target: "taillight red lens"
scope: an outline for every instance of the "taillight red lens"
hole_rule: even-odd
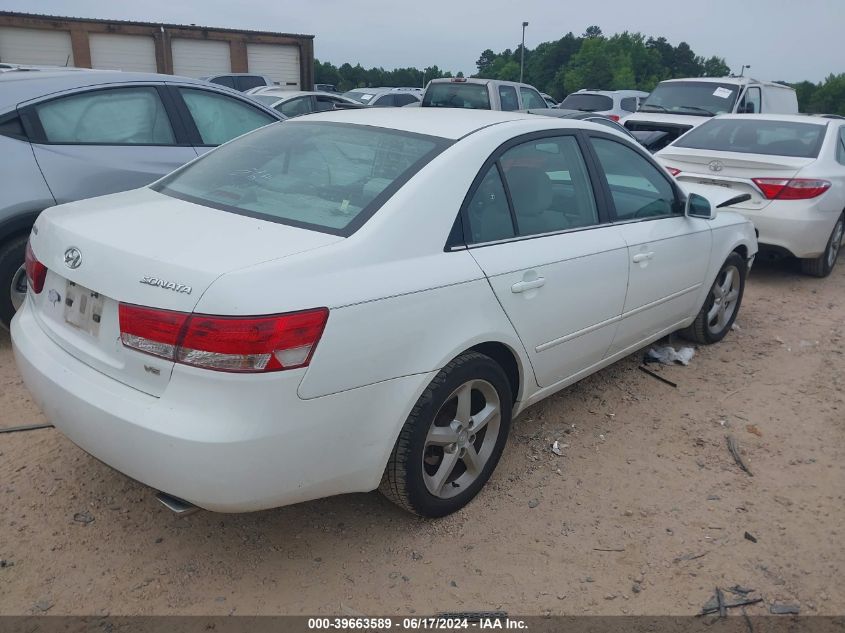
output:
[[[242,372],[267,372],[303,367],[308,365],[325,326],[329,310],[325,308],[277,315],[253,317],[231,317],[193,314],[161,310],[120,303],[119,310],[121,340],[125,346],[180,363],[219,371]]]
[[[666,166],[665,168],[673,177],[676,176],[681,173],[681,170],[673,167]]]
[[[46,266],[37,259],[28,240],[25,251],[25,270],[30,287],[35,294],[39,294],[43,289],[46,277],[47,270]]]
[[[618,115],[612,114],[608,114],[610,115],[605,115],[609,118],[614,121],[617,122],[621,119],[620,118]]]
[[[770,200],[802,200],[815,198],[826,192],[831,186],[830,181],[815,179],[809,179],[753,178],[753,182],[757,185],[765,197]]]

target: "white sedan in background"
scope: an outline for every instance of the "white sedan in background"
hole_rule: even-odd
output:
[[[743,115],[718,116],[689,132],[656,154],[657,159],[684,185],[718,185],[750,196],[749,200],[731,207],[751,220],[756,227],[761,250],[777,256],[793,256],[801,259],[802,270],[807,274],[822,277],[829,275],[837,260],[845,232],[845,119],[794,115]]]
[[[23,379],[49,419],[77,445],[129,476],[205,509],[230,512],[262,509],[330,495],[379,489],[404,509],[428,517],[447,515],[468,503],[488,480],[504,448],[512,417],[527,407],[679,328],[700,344],[723,339],[739,310],[746,274],[757,249],[752,226],[738,214],[717,212],[705,197],[684,194],[663,168],[625,136],[586,122],[506,113],[396,108],[324,113],[285,122],[241,137],[146,188],[47,209],[36,221],[26,259],[30,290],[12,325],[14,351]]]

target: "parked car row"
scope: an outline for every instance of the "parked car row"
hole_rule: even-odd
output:
[[[176,78],[100,71],[95,73],[4,73],[0,78],[0,149],[15,159],[0,177],[14,194],[7,212],[10,240],[0,255],[0,273],[8,274],[12,343],[21,376],[47,417],[74,442],[99,459],[161,492],[170,503],[229,512],[257,510],[340,493],[379,490],[401,507],[426,517],[444,516],[470,503],[490,477],[505,446],[512,416],[563,388],[674,331],[703,346],[723,340],[739,313],[747,275],[761,247],[800,256],[806,273],[829,275],[840,251],[845,205],[845,119],[750,113],[699,117],[701,123],[653,156],[624,127],[603,113],[549,107],[537,89],[522,83],[462,78],[434,80],[422,89],[360,89],[350,105],[341,95],[256,86],[248,96],[214,84]],[[162,155],[172,148],[183,152],[164,168]]]
[[[146,187],[46,209],[37,219],[26,249],[27,297],[12,321],[13,348],[23,380],[49,419],[70,439],[105,463],[185,504],[226,512],[257,510],[335,494],[378,489],[399,506],[425,517],[443,516],[468,504],[488,481],[504,449],[513,416],[551,394],[676,330],[700,344],[716,343],[728,333],[741,306],[746,275],[757,252],[753,226],[739,214],[715,211],[736,195],[726,188],[680,183],[621,131],[578,119],[447,108],[364,108],[298,117],[248,133]]]

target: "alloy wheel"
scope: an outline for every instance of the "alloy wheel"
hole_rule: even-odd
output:
[[[845,233],[845,222],[841,218],[835,226],[827,256],[827,263],[829,269],[833,267],[837,259],[843,238],[843,233]]]
[[[737,307],[737,301],[739,297],[741,280],[740,273],[736,266],[731,265],[724,268],[717,277],[711,289],[712,305],[707,315],[707,328],[711,334],[716,335],[723,331],[732,318]]]
[[[437,412],[426,436],[422,458],[423,478],[427,490],[434,496],[445,499],[461,493],[479,477],[495,449],[500,430],[501,414],[501,403],[496,389],[488,381],[476,379],[464,383],[454,390]]]
[[[21,266],[15,274],[13,275],[10,290],[10,296],[12,304],[15,310],[19,310],[23,303],[26,296],[27,288],[27,284],[26,271],[24,266]]]

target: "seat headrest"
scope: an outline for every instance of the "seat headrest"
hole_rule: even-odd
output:
[[[506,176],[515,210],[520,215],[538,215],[547,210],[552,202],[553,196],[552,184],[548,175],[539,169],[519,166],[515,166],[506,171]]]

